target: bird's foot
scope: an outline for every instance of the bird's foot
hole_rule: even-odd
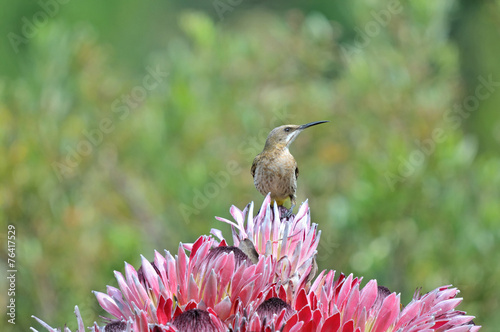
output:
[[[284,218],[288,218],[292,216],[293,214],[293,208],[295,207],[294,203],[290,208],[291,209],[286,210],[286,211],[283,215]]]

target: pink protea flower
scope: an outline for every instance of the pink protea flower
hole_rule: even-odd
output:
[[[145,311],[137,310],[135,314],[126,320],[116,320],[109,323],[104,326],[99,326],[95,322],[93,326],[88,328],[91,332],[132,332],[137,331],[146,332],[181,332],[186,331],[209,332],[227,332],[227,327],[210,308],[208,310],[192,309],[187,310],[182,313],[177,315],[172,321],[164,325],[160,324],[152,324],[148,323]],[[86,331],[77,305],[75,309],[78,325],[78,332],[82,332]],[[44,328],[51,332],[61,332],[61,329],[52,328],[48,324],[33,316]],[[65,327],[63,332],[70,332],[69,328]],[[30,328],[34,331],[38,330]]]
[[[400,296],[377,284],[376,280],[370,281],[361,289],[361,280],[350,275],[346,278],[342,273],[338,279],[333,280],[335,272],[331,271],[327,273],[323,271],[314,282],[308,294],[303,288],[293,300],[292,307],[297,312],[286,321],[284,331],[306,331],[377,332],[392,331],[397,332],[436,331],[476,331],[480,328],[472,323],[473,316],[467,316],[462,312],[454,310],[462,299],[455,298],[459,290],[446,286],[442,287],[422,296],[417,293],[412,301],[401,311]]]
[[[239,312],[235,315],[234,320],[230,327],[232,331],[277,331],[281,330],[286,322],[295,312],[289,304],[287,293],[283,285],[273,284],[265,291],[260,294],[254,301],[244,308],[240,308]]]
[[[284,273],[280,275],[282,283],[286,284],[290,282],[293,288],[297,289],[311,279],[316,272],[315,259],[319,242],[321,231],[317,231],[317,224],[311,223],[309,206],[307,201],[301,205],[297,214],[286,218],[283,212],[288,211],[280,206],[271,207],[271,197],[267,195],[257,215],[253,218],[253,201],[242,211],[234,206],[231,207],[230,211],[236,223],[220,217],[215,218],[231,225],[234,245],[238,247],[243,240],[248,239],[253,243],[258,254],[273,257],[280,263],[280,267]],[[212,229],[211,233],[223,241],[222,233],[216,229]]]
[[[126,279],[119,272],[115,272],[120,290],[109,286],[107,294],[96,292],[97,299],[103,308],[117,319],[125,319],[133,315],[136,307],[147,314],[148,323],[165,324],[177,314],[171,315],[174,306],[179,314],[185,310],[186,306],[201,309],[212,308],[221,320],[227,320],[235,311],[237,306],[244,306],[251,301],[268,285],[274,280],[276,273],[276,263],[272,256],[267,257],[261,256],[256,264],[251,263],[242,251],[235,247],[227,247],[224,241],[215,247],[215,242],[211,237],[202,236],[194,244],[185,246],[181,244],[176,257],[172,257],[168,251],[165,256],[155,252],[155,262],[151,263],[143,257],[141,267],[138,273],[131,265],[126,264],[125,269]],[[190,249],[191,255],[186,255],[185,248]]]
[[[156,251],[152,262],[143,257],[141,266],[136,270],[132,265],[125,263],[125,274],[115,271],[118,287],[107,286],[107,293],[95,292],[98,302],[111,316],[104,327],[95,323],[89,330],[96,332],[168,332],[185,331],[208,332],[230,331],[235,332],[272,331],[321,331],[357,332],[478,331],[480,327],[473,325],[471,316],[455,309],[463,299],[456,297],[459,290],[445,286],[423,295],[417,292],[411,302],[402,309],[399,296],[371,280],[362,288],[362,279],[342,274],[335,280],[335,271],[323,271],[315,278],[315,258],[320,235],[316,224],[311,224],[307,202],[301,206],[297,214],[286,217],[281,216],[282,209],[276,206],[271,207],[269,195],[254,218],[252,202],[242,211],[233,206],[230,211],[236,222],[216,218],[231,224],[234,246],[229,246],[219,230],[211,229],[217,240],[209,236],[201,236],[194,244],[179,244],[177,254],[173,257],[167,250],[164,256]],[[75,312],[80,332],[86,331],[77,306]],[[55,332],[60,331],[35,318],[47,330]]]

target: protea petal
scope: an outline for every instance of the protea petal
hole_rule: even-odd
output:
[[[382,332],[388,330],[391,325],[393,324],[399,313],[400,307],[400,303],[399,296],[393,293],[385,297],[376,318],[376,322],[373,329],[373,332]]]
[[[106,311],[112,315],[117,318],[125,318],[125,317],[122,313],[122,312],[114,300],[109,295],[99,292],[94,292],[95,295],[101,307]]]

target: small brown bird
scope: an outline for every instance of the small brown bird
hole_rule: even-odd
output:
[[[253,177],[255,186],[259,192],[263,195],[271,194],[271,199],[282,206],[289,197],[291,201],[291,207],[287,214],[290,215],[296,203],[296,197],[297,179],[299,172],[296,161],[289,151],[289,146],[300,133],[305,129],[329,121],[317,121],[302,125],[284,125],[273,129],[267,137],[263,151],[255,157],[251,169],[251,173]]]

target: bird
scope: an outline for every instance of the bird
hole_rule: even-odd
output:
[[[288,198],[291,202],[291,207],[284,216],[288,217],[291,215],[296,204],[296,198],[297,180],[299,173],[296,161],[293,156],[289,151],[289,146],[304,129],[320,124],[325,123],[330,121],[317,121],[301,125],[296,125],[290,124],[277,127],[270,132],[267,138],[262,152],[257,155],[253,161],[251,168],[251,172],[256,189],[264,196],[270,193],[272,202],[276,202],[277,206],[283,206]]]

